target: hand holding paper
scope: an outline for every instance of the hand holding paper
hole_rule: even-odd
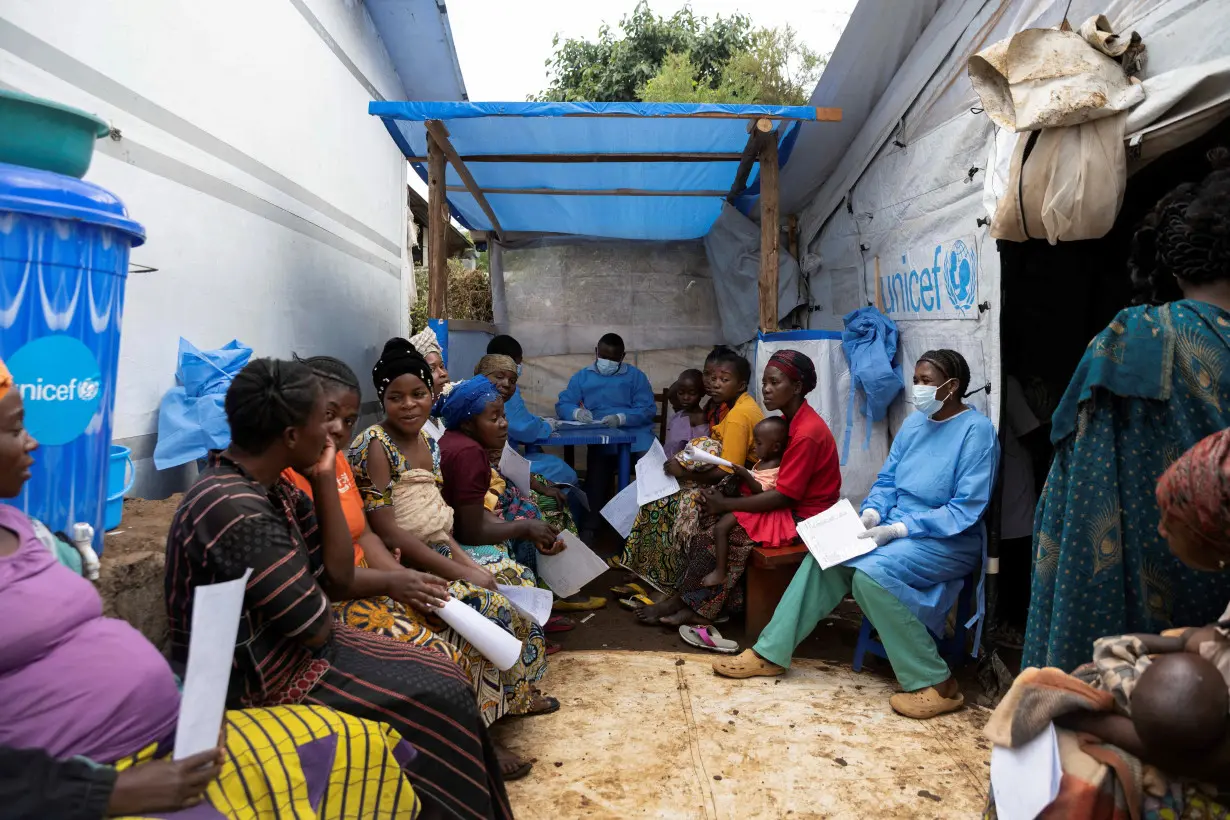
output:
[[[850,501],[843,498],[827,510],[796,525],[798,534],[823,570],[872,551],[876,546],[874,539],[858,537],[866,530]]]
[[[689,443],[684,450],[685,456],[689,461],[728,467],[733,468],[735,465],[729,461],[718,456],[713,455],[703,450],[695,448]]]
[[[638,460],[635,468],[638,505],[643,505],[677,493],[680,489],[677,479],[665,472],[664,465],[668,461],[660,442],[654,441],[646,453]]]
[[[559,536],[567,548],[555,555],[539,555],[538,560],[539,575],[557,596],[567,597],[580,591],[583,586],[606,571],[610,567],[575,535],[568,531],[562,531]]]

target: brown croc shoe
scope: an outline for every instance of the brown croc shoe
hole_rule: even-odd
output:
[[[786,673],[786,669],[763,659],[750,649],[746,649],[736,657],[715,661],[712,665],[715,673],[724,677],[740,679],[761,676],[776,676]]]
[[[964,704],[964,697],[959,691],[953,698],[944,698],[933,686],[915,692],[894,694],[890,699],[890,705],[895,712],[909,718],[923,720],[961,709]]]

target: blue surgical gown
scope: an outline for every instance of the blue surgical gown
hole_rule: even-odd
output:
[[[530,444],[546,438],[551,434],[551,428],[548,423],[528,410],[518,388],[504,406],[508,427],[508,437],[513,443]],[[534,471],[554,483],[577,485],[579,477],[568,464],[558,457],[539,451],[526,454]]]
[[[975,410],[970,409],[939,423],[916,411],[907,417],[896,437],[886,461],[861,510],[876,509],[883,524],[904,523],[908,535],[846,562],[846,566],[861,570],[896,597],[933,633],[942,636],[946,619],[960,592],[963,579],[984,564],[986,532],[982,522],[994,485],[1000,447],[992,421]]]
[[[596,422],[609,415],[624,414],[625,420],[622,430],[636,434],[637,438],[633,446],[633,452],[647,451],[655,440],[652,423],[658,407],[649,380],[641,371],[631,365],[621,364],[619,370],[611,376],[602,376],[593,364],[573,375],[564,391],[560,394],[556,407],[558,418],[568,420],[574,419],[577,409],[582,405],[592,413]]]

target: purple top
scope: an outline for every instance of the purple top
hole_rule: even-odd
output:
[[[100,763],[110,763],[174,735],[180,696],[170,667],[155,647],[124,621],[102,617],[102,601],[91,583],[62,565],[36,537],[28,518],[16,508],[0,503],[0,526],[17,534],[21,544],[14,554],[0,558],[0,746],[39,748],[60,759],[81,755]]]
[[[699,425],[692,425],[688,413],[684,411],[678,411],[671,416],[668,421],[664,446],[667,457],[672,457],[684,448],[688,442],[696,438],[708,436],[710,432],[708,424],[703,422]]]

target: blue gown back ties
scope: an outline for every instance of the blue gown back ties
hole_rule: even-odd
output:
[[[896,597],[934,634],[943,635],[948,614],[959,596],[963,579],[982,565],[977,594],[979,633],[984,609],[983,588],[985,577],[986,534],[982,519],[993,489],[999,454],[999,444],[994,426],[986,416],[971,408],[940,423],[915,412],[908,416],[894,440],[888,458],[861,509],[876,509],[883,524],[904,523],[909,534],[844,564],[862,571]]]
[[[533,443],[546,438],[551,434],[551,427],[547,422],[529,411],[518,388],[505,404],[505,412],[508,424],[508,436],[511,442],[523,444]],[[531,462],[532,470],[554,483],[577,485],[579,476],[564,460],[552,455],[539,451],[527,454],[527,459]]]

